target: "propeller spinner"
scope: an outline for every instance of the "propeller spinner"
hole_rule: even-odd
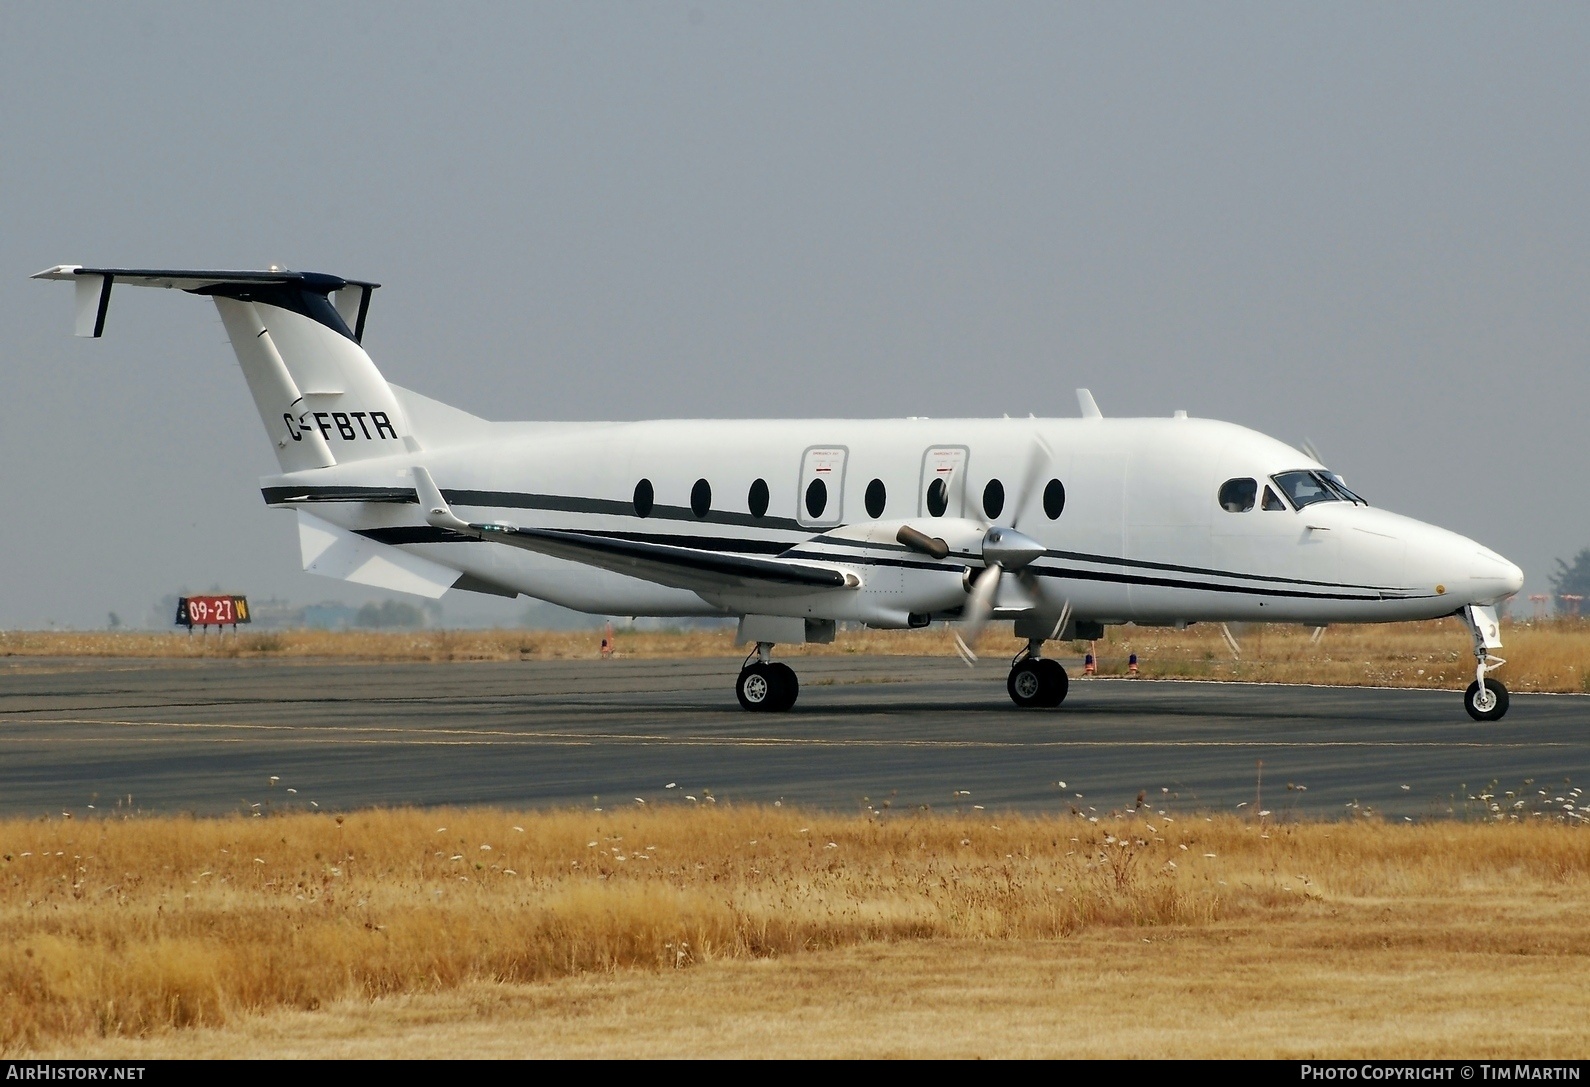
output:
[[[1035,598],[1042,599],[1041,591],[1030,574],[1024,574],[1026,567],[1046,553],[1046,546],[1017,530],[1017,526],[1052,459],[1052,451],[1042,438],[1035,436],[1022,482],[1011,508],[1010,526],[991,525],[984,534],[980,550],[985,566],[972,585],[968,601],[963,610],[964,633],[956,632],[958,650],[970,666],[977,658],[973,648],[992,615],[1000,581],[1006,571],[1016,575]]]

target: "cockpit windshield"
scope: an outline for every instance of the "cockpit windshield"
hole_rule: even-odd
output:
[[[1334,473],[1310,470],[1301,470],[1277,474],[1272,478],[1283,491],[1294,507],[1300,509],[1316,502],[1342,501],[1367,505],[1366,501],[1346,487],[1340,476]]]
[[[1322,473],[1327,483],[1342,494],[1346,500],[1351,501],[1357,504],[1368,505],[1367,501],[1348,488],[1340,475],[1333,472]]]

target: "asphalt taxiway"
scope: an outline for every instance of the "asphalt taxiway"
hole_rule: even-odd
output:
[[[731,692],[738,661],[720,659],[429,663],[255,660],[174,661],[12,658],[0,663],[0,815],[240,811],[406,805],[612,806],[652,803],[775,802],[853,811],[863,806],[1110,811],[1138,802],[1180,811],[1252,808],[1326,816],[1365,811],[1418,819],[1480,813],[1479,792],[1560,795],[1590,779],[1590,696],[1514,695],[1510,715],[1495,724],[1469,721],[1456,692],[1129,680],[1077,680],[1058,711],[1018,711],[1005,696],[1003,663],[986,661],[974,671],[945,658],[793,658],[803,682],[799,704],[786,715],[745,714]]]

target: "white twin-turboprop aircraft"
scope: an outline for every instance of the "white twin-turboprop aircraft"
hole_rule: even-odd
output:
[[[34,277],[76,282],[78,335],[101,336],[113,284],[173,288],[213,298],[282,469],[262,482],[266,504],[296,510],[306,571],[434,598],[452,588],[510,596],[524,594],[597,615],[738,617],[740,641],[756,644],[736,682],[737,699],[748,710],[788,710],[799,691],[794,671],[770,657],[776,643],[829,642],[841,620],[897,629],[958,620],[966,656],[990,619],[1011,619],[1024,646],[1009,671],[1008,694],[1020,707],[1056,707],[1067,695],[1067,673],[1042,651],[1046,641],[1099,638],[1106,624],[1179,625],[1197,622],[1374,623],[1458,616],[1471,632],[1476,668],[1464,705],[1475,720],[1497,720],[1508,710],[1507,690],[1486,672],[1501,664],[1495,605],[1522,587],[1520,568],[1471,539],[1370,506],[1315,458],[1241,426],[1194,418],[1104,419],[1087,390],[1078,390],[1081,419],[727,420],[572,423],[493,423],[387,383],[360,344],[375,283],[315,273],[93,268],[63,265]]]

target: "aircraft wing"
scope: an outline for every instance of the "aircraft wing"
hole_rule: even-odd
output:
[[[416,490],[428,524],[487,540],[589,565],[671,587],[700,592],[749,591],[764,595],[799,595],[819,591],[860,587],[859,577],[840,568],[779,557],[755,557],[684,546],[632,540],[594,532],[520,527],[508,524],[466,522],[453,513],[425,468],[414,468]]]
[[[860,580],[838,569],[776,558],[743,556],[690,547],[637,541],[577,531],[470,524],[469,528],[483,540],[499,542],[629,575],[673,587],[696,591],[749,590],[764,594],[789,595],[856,586]]]

